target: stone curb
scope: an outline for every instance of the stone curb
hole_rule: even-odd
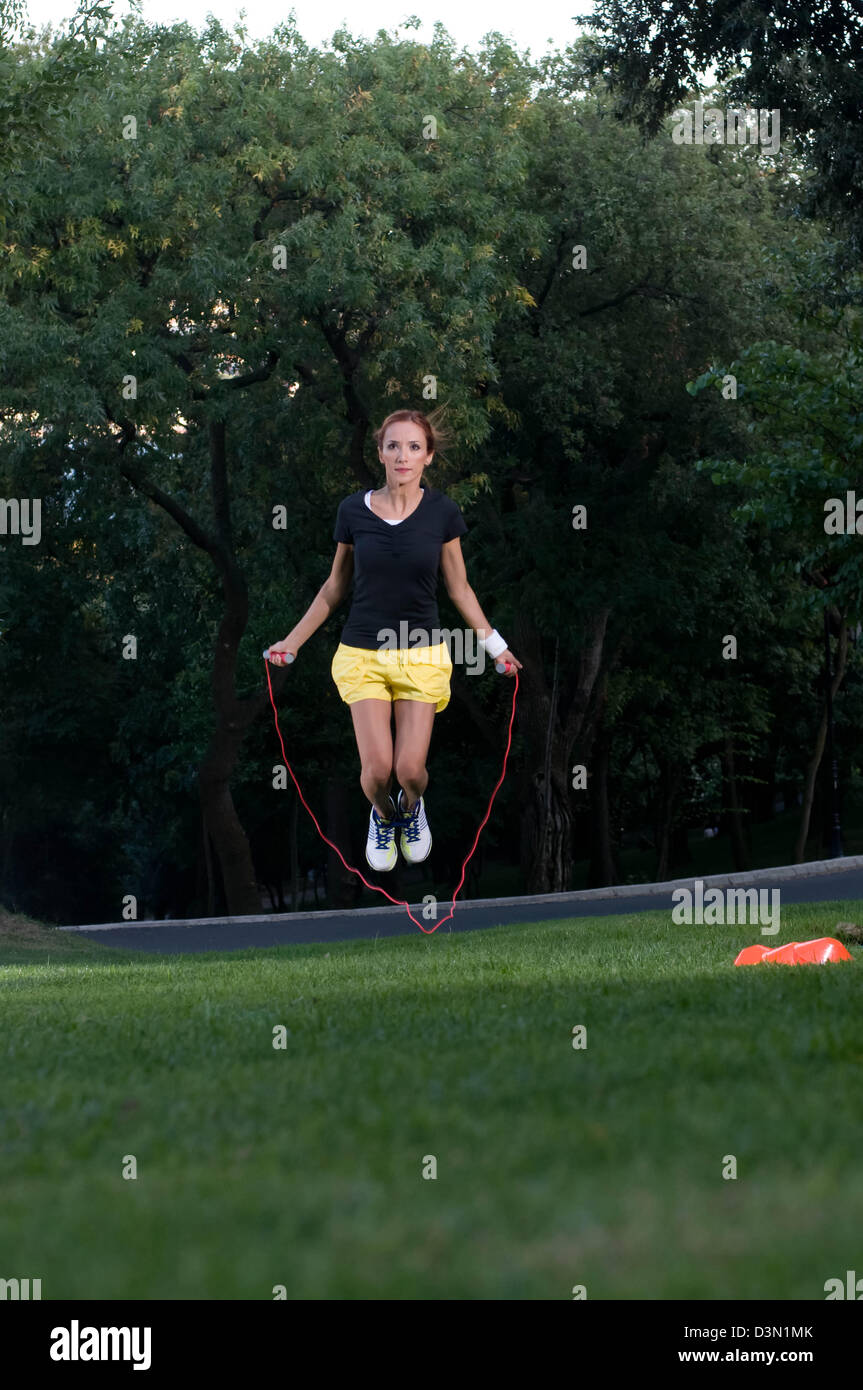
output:
[[[460,913],[470,909],[532,904],[563,904],[597,900],[647,896],[666,897],[677,887],[690,887],[699,880],[706,886],[745,886],[767,880],[823,876],[863,868],[863,855],[793,865],[708,876],[700,879],[691,876],[661,883],[616,886],[544,895],[456,900]],[[399,906],[379,907],[371,906],[364,908],[292,913],[193,919],[165,919],[60,927],[54,929],[66,932],[86,932],[169,927],[234,926],[244,923],[281,926],[295,922],[360,916],[364,913],[402,914],[405,908]],[[439,906],[452,906],[452,900],[439,900]],[[422,903],[408,903],[411,908],[421,909]]]

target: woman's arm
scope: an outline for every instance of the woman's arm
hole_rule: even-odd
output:
[[[304,615],[287,636],[280,642],[270,645],[271,658],[288,652],[295,656],[299,649],[342,603],[349,589],[353,574],[353,546],[339,541],[330,574]],[[273,664],[284,664],[280,659]]]
[[[494,629],[486,617],[468,580],[459,537],[443,545],[441,553],[441,566],[447,591],[453,603],[469,626],[476,631],[479,638],[488,638]],[[496,660],[508,663],[521,670],[521,664],[508,648]]]

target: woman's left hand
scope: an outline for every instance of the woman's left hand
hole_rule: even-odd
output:
[[[516,669],[522,669],[522,664],[508,648],[494,660],[499,663],[507,663],[508,668],[503,674],[510,678],[514,678]]]

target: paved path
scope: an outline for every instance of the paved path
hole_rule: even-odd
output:
[[[108,924],[59,928],[114,947],[125,947],[157,953],[172,954],[246,949],[252,947],[339,941],[420,934],[404,908],[391,906],[342,911],[337,910],[216,919]],[[471,930],[518,922],[533,922],[564,918],[620,914],[648,909],[672,911],[675,887],[693,888],[694,878],[666,882],[537,896],[457,901],[453,918],[438,928],[442,932]],[[782,904],[863,898],[863,855],[735,874],[709,876],[700,881],[707,887],[781,888]],[[410,903],[413,916],[430,928],[421,915],[421,904]],[[438,905],[438,919],[447,916],[451,901]]]

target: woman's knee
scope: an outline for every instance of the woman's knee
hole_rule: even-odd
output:
[[[402,786],[421,781],[426,771],[424,764],[413,757],[402,756],[397,762],[394,768],[397,779]]]
[[[378,787],[386,786],[393,774],[392,760],[385,757],[377,757],[363,762],[361,780],[373,786]]]

